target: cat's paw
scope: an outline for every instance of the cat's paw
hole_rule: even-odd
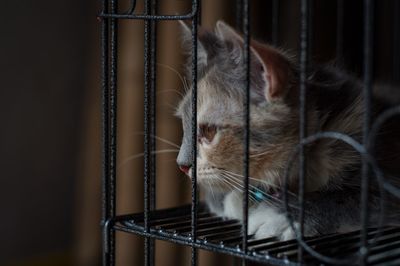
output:
[[[265,223],[261,225],[255,233],[254,238],[258,239],[262,238],[275,237],[282,241],[285,241],[290,240],[296,238],[296,235],[293,229],[290,225],[289,222],[285,221],[284,223],[277,224]],[[298,223],[294,223],[294,228],[298,227]]]
[[[257,239],[273,237],[277,237],[279,240],[284,241],[290,240],[295,238],[296,237],[295,232],[288,221],[287,221],[286,217],[276,217],[268,219],[265,223],[264,223],[258,227],[258,228],[255,232],[254,237]],[[295,229],[298,228],[298,223],[295,222],[294,225]]]
[[[259,239],[263,238],[276,237],[281,240],[284,241],[296,238],[295,232],[291,226],[284,213],[279,213],[275,210],[271,208],[264,207],[260,207],[253,211],[249,217],[248,233],[254,235],[254,238]],[[294,226],[297,231],[298,227],[298,223],[294,222]]]

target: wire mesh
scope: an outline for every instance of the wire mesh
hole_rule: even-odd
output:
[[[211,214],[198,200],[197,173],[197,70],[198,27],[201,17],[201,0],[192,0],[191,12],[183,15],[158,15],[156,0],[146,0],[144,14],[135,14],[136,0],[131,0],[128,11],[118,14],[118,0],[103,0],[101,17],[102,69],[102,92],[103,156],[102,187],[103,265],[115,265],[115,231],[121,231],[145,236],[145,265],[154,265],[154,240],[159,239],[191,247],[191,265],[197,265],[197,248],[230,255],[243,259],[243,264],[250,261],[280,265],[318,264],[322,263],[347,265],[357,263],[365,265],[400,264],[400,229],[393,227],[368,228],[368,194],[369,174],[375,173],[382,193],[383,189],[396,197],[400,197],[400,189],[386,181],[370,152],[373,148],[379,130],[385,122],[400,113],[400,107],[395,107],[385,112],[372,123],[371,106],[373,54],[374,0],[364,0],[364,58],[364,115],[363,144],[359,143],[349,136],[333,132],[325,132],[307,136],[307,88],[308,70],[311,59],[312,50],[313,0],[300,0],[300,20],[299,75],[300,79],[299,110],[300,117],[299,132],[300,143],[287,166],[287,176],[298,153],[299,166],[299,230],[293,225],[294,221],[287,211],[291,225],[296,233],[296,240],[280,241],[276,238],[254,239],[248,234],[249,186],[250,108],[250,85],[251,61],[250,0],[236,0],[236,27],[242,30],[244,38],[244,55],[246,78],[246,95],[244,103],[244,121],[245,127],[244,142],[243,221],[224,219]],[[155,151],[156,119],[156,80],[157,22],[166,20],[190,20],[192,33],[192,62],[191,67],[192,105],[192,164],[191,205],[156,211],[155,200],[156,156],[151,151]],[[144,20],[144,26],[144,199],[144,213],[129,215],[116,215],[116,190],[117,98],[118,23],[120,19]],[[361,218],[363,226],[361,230],[348,233],[309,237],[304,237],[304,207],[306,156],[305,145],[323,138],[333,138],[347,143],[360,153],[363,159],[362,198]],[[341,61],[344,54],[344,1],[337,0],[337,22],[336,55]],[[273,44],[279,43],[279,13],[282,6],[279,1],[273,0],[271,4],[273,15],[271,19]],[[394,25],[394,45],[399,42],[398,25]],[[284,204],[288,211],[287,182],[285,182]],[[399,59],[393,58],[394,71],[398,71]],[[397,2],[394,9],[396,16],[400,11]]]

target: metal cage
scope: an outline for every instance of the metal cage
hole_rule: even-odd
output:
[[[247,261],[252,261],[276,265],[321,264],[336,264],[347,265],[351,264],[374,265],[400,264],[400,228],[367,228],[368,212],[367,204],[369,175],[370,168],[368,164],[371,160],[368,150],[368,144],[378,128],[388,119],[400,113],[400,106],[383,113],[372,125],[371,116],[371,102],[373,54],[372,46],[373,40],[374,0],[363,0],[364,29],[363,54],[364,65],[363,75],[365,107],[363,143],[358,143],[348,136],[335,133],[321,133],[311,136],[306,135],[307,122],[306,117],[307,106],[306,91],[307,68],[310,61],[312,10],[312,0],[300,0],[300,40],[299,55],[300,63],[300,142],[298,149],[300,168],[299,203],[301,207],[300,225],[304,218],[303,198],[304,194],[305,154],[304,145],[322,138],[337,138],[353,146],[363,156],[362,200],[362,230],[349,233],[320,236],[311,238],[303,238],[303,225],[298,232],[297,239],[278,243],[272,239],[252,239],[246,234],[248,223],[248,177],[244,182],[243,223],[233,220],[224,220],[209,213],[198,200],[198,194],[196,182],[196,150],[197,69],[197,34],[201,10],[200,0],[191,0],[192,8],[190,13],[181,15],[157,15],[157,0],[146,0],[143,14],[135,14],[136,1],[132,0],[130,9],[124,13],[118,13],[118,0],[103,0],[102,10],[99,16],[101,23],[102,44],[103,140],[103,214],[102,218],[103,238],[103,265],[115,265],[115,231],[138,234],[145,238],[145,265],[154,265],[154,240],[158,239],[192,247],[192,266],[197,264],[197,248],[228,254]],[[155,98],[156,22],[162,20],[190,20],[192,24],[192,77],[193,91],[192,98],[193,158],[192,201],[191,205],[169,209],[155,210],[155,155],[151,153],[155,144],[152,136],[155,131]],[[144,185],[144,213],[128,215],[116,215],[116,151],[117,137],[116,133],[117,87],[117,52],[118,22],[121,19],[144,20],[144,71]],[[247,82],[247,95],[244,115],[246,130],[244,142],[246,149],[243,172],[244,176],[249,177],[249,93],[250,53],[249,0],[237,0],[235,5],[236,11],[236,23],[244,34]],[[337,0],[337,53],[340,57],[343,53],[343,11],[344,0]],[[277,41],[279,0],[272,0],[272,41]],[[399,197],[399,189],[381,180],[386,190]],[[396,74],[400,73],[399,54],[394,55],[393,67]],[[400,44],[398,32],[394,36],[395,46]],[[398,31],[399,16],[395,16],[395,26]],[[397,12],[399,4],[396,0]],[[380,171],[372,166],[374,171]]]

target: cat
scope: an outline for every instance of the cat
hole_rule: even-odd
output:
[[[296,58],[279,49],[252,39],[250,43],[250,107],[249,188],[248,233],[257,239],[271,237],[288,240],[296,237],[299,213],[297,201],[298,183],[298,159],[294,160],[288,179],[289,195],[289,211],[295,223],[291,227],[283,202],[284,177],[289,158],[299,143],[299,68]],[[225,218],[242,220],[242,197],[244,144],[244,108],[246,81],[243,37],[227,24],[219,20],[213,32],[200,28],[198,32],[198,87],[197,120],[198,124],[197,181],[203,188],[206,204],[211,212]],[[313,236],[331,233],[344,233],[360,228],[361,156],[351,147],[338,139],[321,139],[307,146],[306,151],[304,236]],[[318,132],[333,131],[342,133],[362,142],[363,108],[362,83],[354,77],[333,66],[312,66],[307,78],[307,136]],[[183,138],[177,160],[180,169],[190,177],[192,173],[191,91],[190,87],[177,107],[176,115],[182,120]],[[369,202],[370,215],[369,226],[377,226],[381,212],[379,204],[381,193],[372,174]],[[387,196],[388,213],[385,224],[398,224],[400,219],[398,200]],[[399,154],[395,152],[385,161],[394,177],[400,173],[399,164]],[[182,22],[183,49],[191,50],[191,29]],[[376,97],[373,113],[377,114],[385,105]],[[393,143],[394,138],[383,138],[393,147],[398,144]],[[386,153],[379,150],[382,142],[376,150],[377,155]],[[394,130],[387,130],[391,135]]]

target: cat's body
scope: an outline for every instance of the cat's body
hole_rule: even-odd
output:
[[[199,125],[198,132],[197,180],[205,189],[205,200],[211,211],[226,218],[242,219],[243,146],[244,124],[245,75],[243,57],[243,39],[228,26],[220,22],[216,28],[216,33],[201,30],[199,34],[199,71],[197,120]],[[289,159],[299,141],[299,86],[297,66],[292,59],[274,48],[252,41],[251,45],[250,138],[250,184],[249,233],[258,238],[276,236],[282,239],[291,239],[296,235],[289,223],[282,200],[283,182]],[[310,236],[321,234],[350,231],[360,227],[361,160],[358,152],[338,139],[321,139],[307,146],[307,154],[305,196],[305,235]],[[307,78],[307,136],[320,132],[333,131],[345,134],[361,142],[363,125],[363,107],[362,84],[354,78],[333,67],[314,67]],[[183,170],[191,177],[191,91],[190,89],[177,110],[177,114],[183,121],[184,135],[180,152],[177,161]],[[400,131],[390,124],[376,147],[377,158],[384,158],[378,163],[387,165],[390,169],[390,175],[400,176],[400,148],[389,156],[387,150],[381,148],[388,144],[399,147],[400,142],[391,136]],[[296,158],[289,175],[289,212],[296,222],[299,212],[296,197],[298,186],[298,166]],[[380,214],[380,194],[376,179],[372,177],[369,201],[371,227],[377,225]],[[399,202],[389,196],[386,204],[388,212],[386,223],[395,224],[400,220]],[[374,99],[373,114],[377,114],[384,106],[379,99]],[[190,37],[189,29],[184,27],[184,35]]]

